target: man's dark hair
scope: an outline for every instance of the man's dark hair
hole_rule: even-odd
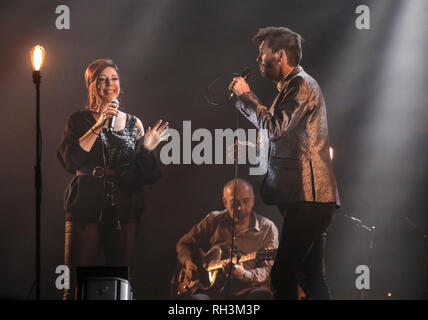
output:
[[[265,40],[267,45],[274,53],[279,51],[280,49],[284,49],[286,53],[289,66],[296,66],[300,63],[302,56],[302,48],[301,44],[303,39],[300,35],[293,31],[285,27],[266,27],[259,29],[257,34],[253,36],[252,40],[255,45],[259,46]]]

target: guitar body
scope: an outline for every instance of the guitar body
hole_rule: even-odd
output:
[[[193,276],[190,280],[186,275],[185,266],[180,263],[178,263],[171,282],[171,297],[176,299],[179,298],[185,298],[194,295],[197,290],[207,290],[212,289],[218,292],[223,291],[223,286],[219,285],[222,281],[215,282],[222,270],[218,269],[207,271],[208,268],[214,264],[221,263],[222,250],[218,247],[214,247],[205,253],[201,250],[198,261],[197,260],[198,270],[193,272]]]
[[[208,268],[212,265],[221,262],[222,250],[218,247],[212,247],[206,254],[200,249],[200,265],[203,267],[198,270],[199,274],[199,281],[198,288],[202,290],[207,290],[212,289],[214,284],[216,281],[217,277],[222,270],[218,269],[208,271]],[[216,289],[221,291],[222,288],[217,287]]]

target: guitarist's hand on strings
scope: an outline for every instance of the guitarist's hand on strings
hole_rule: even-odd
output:
[[[196,265],[195,265],[191,259],[187,259],[184,264],[185,266],[185,270],[186,276],[188,279],[192,279],[193,275],[193,271],[197,271],[198,269]]]
[[[244,274],[245,270],[242,264],[243,263],[241,263],[233,265],[232,271],[232,275],[233,277],[238,279],[242,279]],[[230,262],[225,262],[223,265],[223,270],[227,275],[230,269]]]

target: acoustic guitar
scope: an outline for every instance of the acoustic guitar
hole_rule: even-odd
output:
[[[205,253],[201,250],[199,250],[199,259],[195,262],[199,269],[195,272],[190,280],[186,274],[185,266],[180,263],[177,266],[171,281],[171,297],[174,299],[185,298],[194,295],[197,290],[205,291],[210,289],[221,293],[224,288],[224,281],[216,280],[218,279],[219,271],[223,269],[223,265],[230,262],[231,258],[221,259],[222,255],[222,251],[220,247],[215,246]],[[232,259],[232,264],[237,264],[253,260],[261,261],[268,260],[274,260],[277,252],[277,248],[273,248],[271,249],[262,249],[256,252],[253,252],[246,255],[242,255],[238,252],[236,252]]]

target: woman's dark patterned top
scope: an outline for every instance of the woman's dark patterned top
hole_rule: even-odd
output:
[[[116,131],[108,131],[105,129],[101,130],[99,135],[104,148],[104,155],[105,167],[115,169],[128,168],[132,167],[135,162],[135,156],[136,158],[135,150],[137,142],[137,137],[138,133],[137,126],[137,119],[135,116],[127,114],[126,116],[126,120],[124,129]],[[116,206],[116,195],[118,191],[117,181],[115,177],[106,177],[104,190],[105,206]]]
[[[134,115],[127,114],[126,117],[127,117],[124,129],[116,131],[106,131],[104,128],[100,133],[100,137],[106,151],[106,164],[108,168],[119,168],[128,166],[132,166],[135,160],[135,152],[137,141],[138,130],[137,129],[137,119]]]

